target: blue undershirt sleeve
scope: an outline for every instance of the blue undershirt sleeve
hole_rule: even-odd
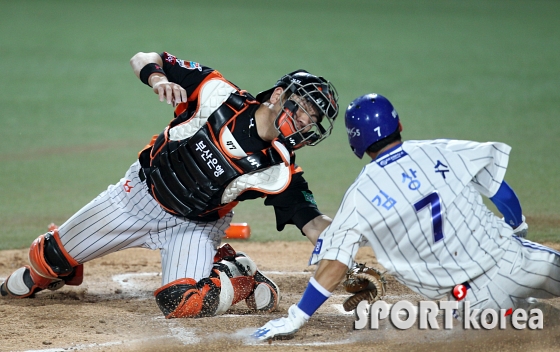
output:
[[[504,180],[496,193],[493,197],[489,198],[497,208],[504,217],[504,219],[511,227],[515,229],[523,222],[521,205],[517,196],[511,187]]]

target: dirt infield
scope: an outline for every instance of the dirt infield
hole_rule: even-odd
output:
[[[451,330],[444,330],[441,323],[439,330],[398,330],[388,323],[382,324],[380,330],[353,330],[355,316],[342,311],[341,304],[346,296],[339,288],[330,300],[316,313],[308,324],[291,340],[268,343],[256,343],[247,337],[251,332],[271,319],[285,315],[289,306],[298,301],[315,267],[306,266],[312,246],[305,242],[256,243],[239,241],[232,243],[235,249],[244,251],[258,264],[259,268],[279,284],[282,299],[279,310],[271,314],[253,315],[241,301],[223,316],[197,319],[164,319],[153,298],[153,291],[160,286],[159,252],[142,249],[127,250],[86,263],[84,284],[78,287],[66,287],[54,292],[48,291],[37,294],[36,298],[23,300],[0,299],[0,351],[104,351],[108,352],[127,351],[319,351],[411,351],[481,351],[558,351],[560,344],[560,299],[539,302],[545,317],[543,330],[515,330],[510,326],[505,330],[463,330],[458,324]],[[0,251],[0,280],[20,266],[27,263],[27,251],[23,250]],[[421,298],[389,277],[387,303],[393,303],[402,300],[416,301]],[[360,249],[358,260],[377,265],[371,249]]]

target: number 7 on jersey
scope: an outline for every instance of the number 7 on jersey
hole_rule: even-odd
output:
[[[432,226],[434,238],[434,243],[436,243],[444,238],[441,210],[440,198],[437,192],[433,192],[416,203],[414,205],[416,212],[419,212],[427,206],[430,205]]]

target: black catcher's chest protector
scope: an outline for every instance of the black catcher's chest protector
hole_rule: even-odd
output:
[[[250,95],[244,95],[234,91],[222,104],[209,115],[207,121],[190,137],[180,140],[170,140],[169,126],[159,135],[151,149],[149,166],[141,160],[144,175],[152,195],[165,210],[173,214],[193,219],[199,219],[205,214],[223,206],[221,201],[223,192],[232,181],[244,174],[255,172],[283,162],[278,152],[271,147],[262,151],[251,152],[243,151],[244,157],[235,157],[226,151],[234,145],[239,146],[229,131],[238,116],[245,113],[254,113],[258,105]]]

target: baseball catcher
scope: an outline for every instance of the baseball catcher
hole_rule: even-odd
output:
[[[162,286],[155,291],[155,302],[167,318],[211,316],[224,313],[233,305],[244,300],[251,309],[268,313],[279,305],[280,294],[278,286],[261,272],[247,255],[221,243],[232,220],[234,207],[241,201],[265,198],[264,204],[274,208],[277,230],[282,231],[286,225],[295,225],[313,243],[332,220],[319,211],[302,170],[295,162],[295,151],[305,146],[318,144],[330,135],[338,112],[337,93],[333,85],[324,78],[300,69],[284,75],[271,87],[254,96],[229,81],[218,71],[198,63],[177,58],[169,53],[139,52],[130,59],[135,76],[163,101],[174,107],[173,118],[141,151],[120,182],[111,186],[61,225],[34,241],[29,252],[30,264],[13,272],[0,287],[0,294],[5,297],[26,298],[42,290],[83,283],[83,263],[120,250],[136,247],[160,250],[162,267]]]

